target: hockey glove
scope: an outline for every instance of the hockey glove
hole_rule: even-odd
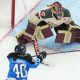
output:
[[[42,62],[45,57],[46,59],[47,53],[44,51],[43,51],[38,54],[40,55],[37,55],[37,58],[39,58],[41,62]]]

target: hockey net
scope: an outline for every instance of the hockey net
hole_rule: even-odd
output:
[[[0,0],[0,11],[1,9],[0,14],[0,26],[9,26],[10,28],[10,25],[13,29],[15,25],[18,24],[21,19],[30,11],[36,6],[34,5],[37,5],[39,1],[42,1],[40,0],[33,0],[35,1],[31,0]]]
[[[30,12],[39,4],[41,0],[33,0],[35,1],[31,0],[0,0],[0,41],[10,33],[13,28],[14,30],[14,27],[20,23],[22,19],[24,19],[25,16]]]
[[[0,0],[0,27],[3,26],[1,27],[6,26],[10,26],[11,24],[11,0]]]

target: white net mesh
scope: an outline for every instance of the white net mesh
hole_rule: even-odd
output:
[[[15,24],[14,22],[15,25],[18,24],[21,19],[32,9],[33,9],[33,7],[41,0],[33,0],[35,1],[31,0],[15,0],[15,5],[13,4],[15,8]],[[12,10],[12,0],[0,0],[0,26],[11,26],[11,22]],[[13,9],[14,9],[14,8],[13,7]],[[14,17],[13,16],[13,18],[14,18]]]
[[[34,9],[34,7],[42,0],[33,0],[35,1],[31,0],[16,0],[15,4],[16,2],[15,7],[15,24],[18,24],[21,19],[23,19],[24,16],[32,10]]]
[[[3,26],[1,27],[6,26],[10,26],[11,24],[11,0],[0,0],[0,27]]]

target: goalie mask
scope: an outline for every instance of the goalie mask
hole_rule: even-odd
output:
[[[16,45],[15,49],[15,53],[24,54],[25,54],[26,50],[26,46],[23,44],[18,44],[20,45]]]
[[[58,2],[55,2],[52,4],[51,5],[55,14],[60,14],[62,11],[62,4]]]

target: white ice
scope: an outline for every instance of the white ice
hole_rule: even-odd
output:
[[[46,66],[42,64],[40,65],[39,66],[39,67],[35,69],[30,69],[28,76],[28,79],[31,80],[80,80],[80,52],[73,52],[65,54],[60,54],[48,55],[46,59],[45,58],[44,62],[50,65]],[[14,51],[14,48],[17,43],[17,42],[14,36],[10,35],[9,34],[6,38],[1,41],[0,42],[0,80],[5,80],[8,72],[9,66],[9,65],[8,61],[7,56],[10,52]],[[72,16],[75,21],[79,24],[80,24],[80,18],[79,13],[80,15],[80,8],[79,10],[80,6],[79,5],[80,1],[78,0],[74,1],[76,0],[69,0],[63,1],[65,0],[60,0],[60,2],[62,2],[67,9],[67,6],[70,11],[71,9]],[[3,25],[0,25],[0,40],[9,30],[9,28],[5,28],[1,27]],[[33,47],[32,48],[31,44],[28,44],[27,47],[27,52],[28,52],[33,55],[35,54]],[[40,49],[45,50],[47,50],[47,52],[54,52],[54,51],[52,48],[51,50],[49,49],[43,48],[45,47],[40,47]],[[44,0],[42,1],[47,3],[47,0]],[[51,0],[48,2],[52,1],[56,1],[54,0]],[[3,11],[5,12],[5,8]],[[74,46],[76,45],[72,45],[72,47]],[[2,0],[0,0],[0,1],[4,1]],[[2,9],[1,7],[0,11]],[[3,16],[2,13],[1,15]],[[72,4],[73,2],[73,6]],[[0,19],[1,21],[1,17]],[[68,49],[68,46],[67,47]]]

